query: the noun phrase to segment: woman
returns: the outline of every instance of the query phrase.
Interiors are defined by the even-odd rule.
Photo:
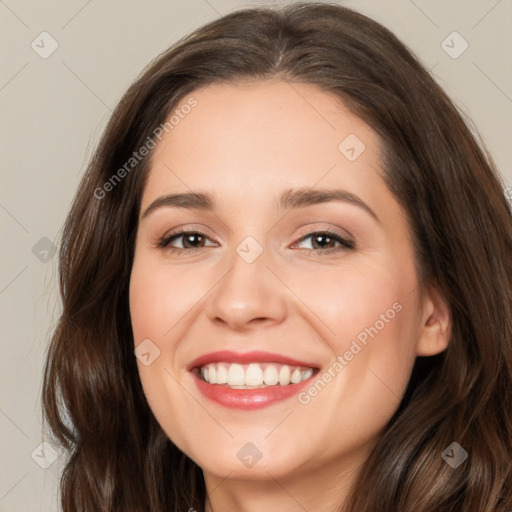
[[[117,106],[81,184],[66,223],[59,257],[63,312],[49,348],[43,391],[44,412],[54,437],[70,451],[61,484],[63,511],[280,510],[419,512],[506,512],[512,508],[512,214],[491,156],[480,146],[447,96],[395,35],[367,17],[340,6],[313,3],[236,11],[201,28],[158,57],[133,84]]]

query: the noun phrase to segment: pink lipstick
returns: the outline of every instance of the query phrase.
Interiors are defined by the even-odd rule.
[[[243,352],[236,352],[224,350],[203,355],[193,361],[187,368],[191,373],[200,392],[207,398],[226,407],[249,410],[261,408],[293,396],[306,386],[319,369],[316,364],[268,352],[259,351]]]

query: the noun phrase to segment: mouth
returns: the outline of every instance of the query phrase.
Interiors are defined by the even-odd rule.
[[[199,390],[207,398],[226,407],[242,409],[253,409],[260,408],[291,397],[300,391],[320,369],[317,365],[310,363],[267,352],[255,351],[247,353],[237,353],[229,351],[221,351],[204,355],[191,363],[188,368],[193,376]]]
[[[221,362],[217,363],[210,363],[193,369],[197,376],[206,383],[220,385],[234,389],[255,389],[264,388],[270,386],[285,386],[296,384],[309,379],[314,374],[315,368],[298,366],[292,366],[275,362],[271,363],[260,363],[254,362],[247,364]]]

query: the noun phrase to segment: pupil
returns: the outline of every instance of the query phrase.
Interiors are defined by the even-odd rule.
[[[195,237],[196,239],[200,237],[200,235],[194,234],[190,234],[192,235],[188,235],[185,240],[188,242],[186,243],[191,243],[193,247],[194,245],[193,241]]]
[[[317,235],[315,239],[318,245],[318,241],[324,239],[329,239],[329,237],[325,235]],[[319,245],[322,247],[328,244],[324,244],[320,243]]]

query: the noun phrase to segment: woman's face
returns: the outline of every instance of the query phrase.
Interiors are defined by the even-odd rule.
[[[150,408],[170,439],[205,470],[205,475],[246,479],[282,478],[303,475],[317,469],[339,471],[356,467],[365,458],[401,401],[416,355],[431,355],[444,349],[447,336],[438,328],[436,302],[429,292],[422,300],[406,216],[380,177],[379,138],[369,126],[349,112],[340,101],[312,85],[274,81],[254,81],[236,85],[218,84],[197,90],[176,107],[180,114],[155,149],[142,199],[130,289],[130,308],[140,376]],[[194,108],[179,108],[192,98],[198,103]],[[208,195],[209,201],[200,200],[191,193]]]

